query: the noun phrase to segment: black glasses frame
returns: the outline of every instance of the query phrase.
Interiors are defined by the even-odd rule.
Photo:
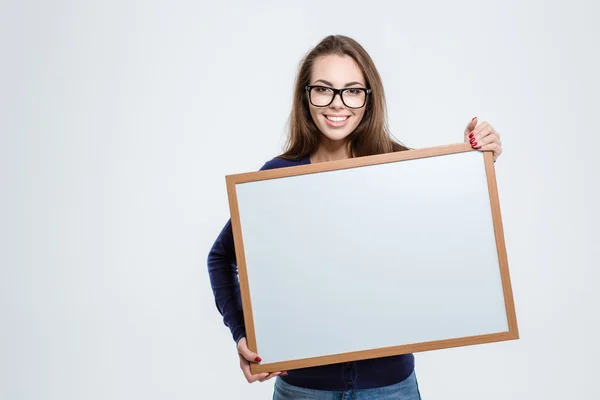
[[[308,94],[309,100],[312,105],[316,107],[327,107],[335,100],[335,96],[339,95],[342,102],[347,108],[358,109],[363,108],[367,104],[368,96],[372,91],[372,89],[351,87],[351,88],[336,89],[331,87],[318,85],[308,85],[304,87]],[[365,100],[363,104],[359,107],[352,107],[347,105],[344,100],[343,96],[343,92],[347,91],[349,90],[360,90],[365,92]],[[324,105],[317,105],[313,103],[312,98],[312,88],[321,88],[328,89],[334,92],[331,100],[328,104]]]

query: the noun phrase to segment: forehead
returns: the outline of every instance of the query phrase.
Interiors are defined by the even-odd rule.
[[[319,57],[314,61],[311,72],[311,83],[318,79],[322,79],[330,82],[337,87],[343,87],[345,83],[356,81],[365,84],[365,81],[361,70],[357,62],[351,57],[346,55],[342,56],[336,55],[328,55]]]

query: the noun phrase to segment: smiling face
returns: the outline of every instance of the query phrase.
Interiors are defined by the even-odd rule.
[[[367,88],[366,83],[360,68],[354,59],[349,56],[329,55],[317,58],[313,64],[311,74],[310,85],[325,86],[338,89],[347,88]],[[354,131],[361,121],[365,113],[366,105],[361,108],[349,108],[345,106],[339,95],[335,95],[333,102],[325,107],[317,107],[308,102],[311,116],[316,125],[326,138],[335,141],[343,140]],[[344,98],[348,104],[353,93],[345,92]],[[313,102],[316,94],[313,88]]]

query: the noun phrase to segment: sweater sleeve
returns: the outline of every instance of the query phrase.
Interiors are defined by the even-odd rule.
[[[214,243],[209,253],[207,262],[210,281],[214,296],[217,309],[222,316],[224,324],[229,328],[235,342],[237,343],[241,338],[245,337],[245,328],[238,275],[231,221],[230,219],[225,225]]]

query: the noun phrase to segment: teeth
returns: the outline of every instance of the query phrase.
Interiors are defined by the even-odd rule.
[[[340,122],[344,121],[349,117],[335,117],[327,116],[325,117],[331,121],[336,122]]]

